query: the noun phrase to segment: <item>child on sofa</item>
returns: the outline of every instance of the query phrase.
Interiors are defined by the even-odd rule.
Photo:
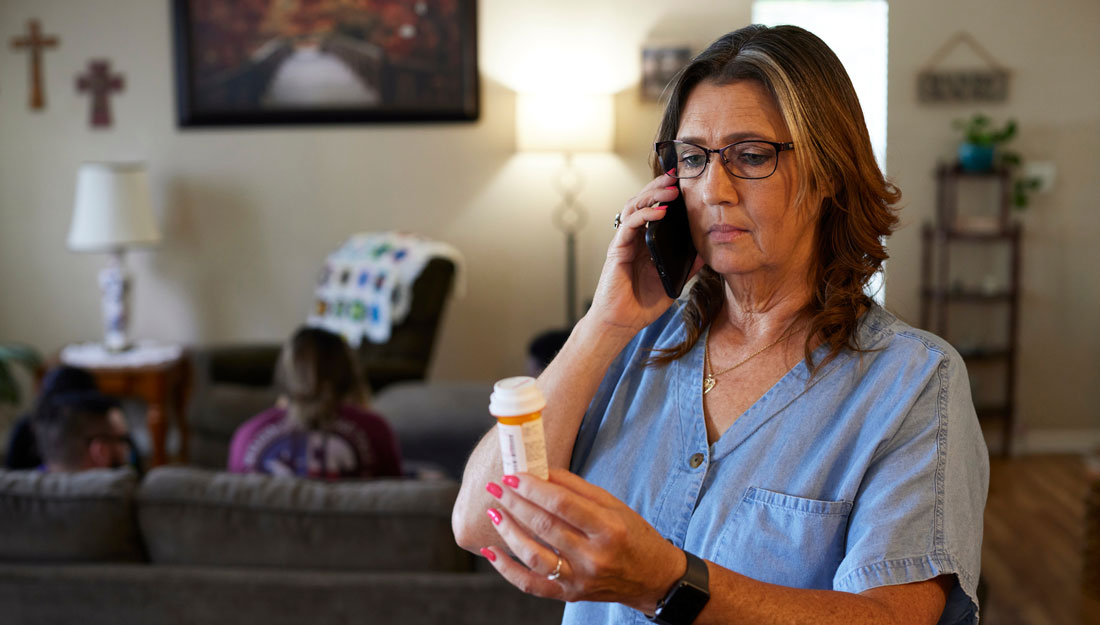
[[[245,422],[235,432],[231,443],[228,470],[234,472],[255,472],[275,475],[330,479],[398,476],[402,475],[401,460],[396,437],[388,423],[380,416],[367,409],[367,391],[354,356],[343,337],[323,329],[303,327],[298,329],[282,348],[276,368],[276,383],[281,395],[276,405]]]

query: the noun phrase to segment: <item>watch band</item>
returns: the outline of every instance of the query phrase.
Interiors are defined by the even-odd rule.
[[[663,599],[658,602],[654,616],[647,616],[647,618],[662,625],[691,625],[709,600],[709,574],[706,561],[684,550],[687,561],[687,571],[673,586]]]

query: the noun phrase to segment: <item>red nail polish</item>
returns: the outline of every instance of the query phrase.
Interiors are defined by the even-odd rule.
[[[493,482],[489,482],[486,486],[486,490],[492,495],[496,498],[501,499],[503,492],[501,487]]]
[[[480,548],[480,553],[491,562],[495,561],[496,557],[495,553],[487,547]]]
[[[672,190],[679,189],[674,185],[669,186],[665,187],[666,190]]]
[[[672,168],[666,172],[666,175],[670,175],[671,176],[675,172],[675,168]]]
[[[665,210],[667,209],[667,205],[659,205],[657,206],[651,207],[656,210]]]
[[[502,482],[506,485],[512,488],[516,488],[519,484],[519,480],[517,476],[513,475],[506,475],[502,477]]]
[[[493,508],[487,509],[487,513],[490,518],[495,525],[499,525],[502,519],[500,512]]]

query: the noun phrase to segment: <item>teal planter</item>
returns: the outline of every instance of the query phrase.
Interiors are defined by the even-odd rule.
[[[958,156],[960,165],[964,171],[975,172],[987,172],[993,170],[994,156],[994,148],[992,145],[986,146],[969,143],[961,143],[958,149]]]

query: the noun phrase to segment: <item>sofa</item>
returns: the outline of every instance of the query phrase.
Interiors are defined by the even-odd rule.
[[[525,595],[507,584],[487,564],[456,547],[450,528],[450,513],[459,486],[451,479],[323,482],[235,474],[192,467],[169,466],[153,469],[140,481],[131,470],[99,470],[70,474],[46,474],[34,471],[0,471],[0,604],[5,624],[259,624],[344,623],[459,624],[520,623],[535,625],[560,622],[563,603]]]

